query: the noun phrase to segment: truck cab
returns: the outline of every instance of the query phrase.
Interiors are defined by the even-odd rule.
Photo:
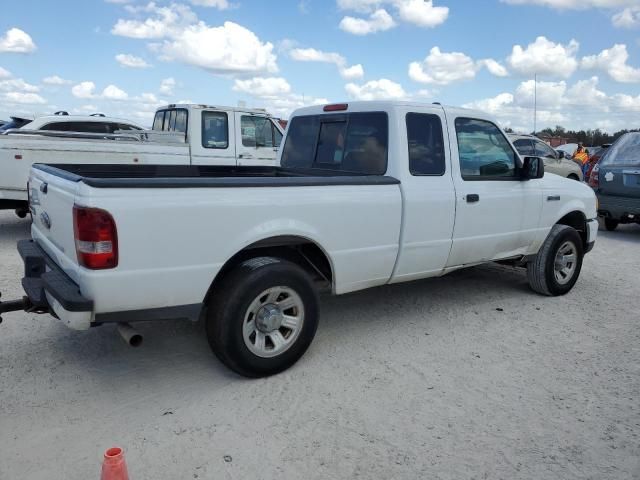
[[[192,164],[241,165],[256,165],[275,166],[277,159],[277,152],[283,137],[283,130],[279,123],[262,109],[231,108],[206,105],[180,104],[172,104],[159,108],[155,114],[152,129],[156,131],[169,132],[182,132],[185,136],[185,141],[191,145]]]

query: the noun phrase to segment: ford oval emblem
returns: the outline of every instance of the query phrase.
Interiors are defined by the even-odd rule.
[[[51,229],[51,220],[49,216],[46,212],[42,212],[40,215],[40,218],[42,222],[47,229]]]

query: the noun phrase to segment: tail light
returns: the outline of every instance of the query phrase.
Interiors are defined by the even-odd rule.
[[[596,164],[591,171],[588,181],[589,186],[593,187],[594,188],[599,188],[599,164]]]
[[[95,208],[91,208],[74,205],[73,209],[74,227],[74,233],[77,257],[80,265],[92,270],[115,268],[118,264],[118,252],[117,231],[114,219],[107,211]]]

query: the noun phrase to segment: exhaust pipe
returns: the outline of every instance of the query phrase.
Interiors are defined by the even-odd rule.
[[[143,336],[128,323],[119,323],[117,326],[118,333],[119,333],[127,344],[132,347],[137,347],[141,345],[143,340]]]

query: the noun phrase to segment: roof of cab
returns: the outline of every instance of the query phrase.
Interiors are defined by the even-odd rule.
[[[458,115],[471,116],[476,118],[493,120],[492,116],[481,111],[444,105],[437,102],[431,103],[427,103],[411,101],[362,101],[336,102],[327,105],[338,105],[344,104],[348,106],[346,110],[325,112],[324,107],[328,104],[322,104],[305,107],[295,110],[291,116],[344,113],[351,111],[386,111],[398,108],[414,108],[436,110],[443,110]]]
[[[217,105],[177,103],[175,104],[170,104],[158,107],[155,111],[180,108],[189,110],[192,109],[212,109],[226,111],[243,112],[248,113],[252,113],[271,116],[265,109],[259,108],[234,107]]]
[[[124,123],[135,126],[142,129],[142,127],[136,123],[126,119],[97,115],[46,115],[37,117],[23,128],[32,129],[40,125],[45,125],[54,122],[105,122]]]

